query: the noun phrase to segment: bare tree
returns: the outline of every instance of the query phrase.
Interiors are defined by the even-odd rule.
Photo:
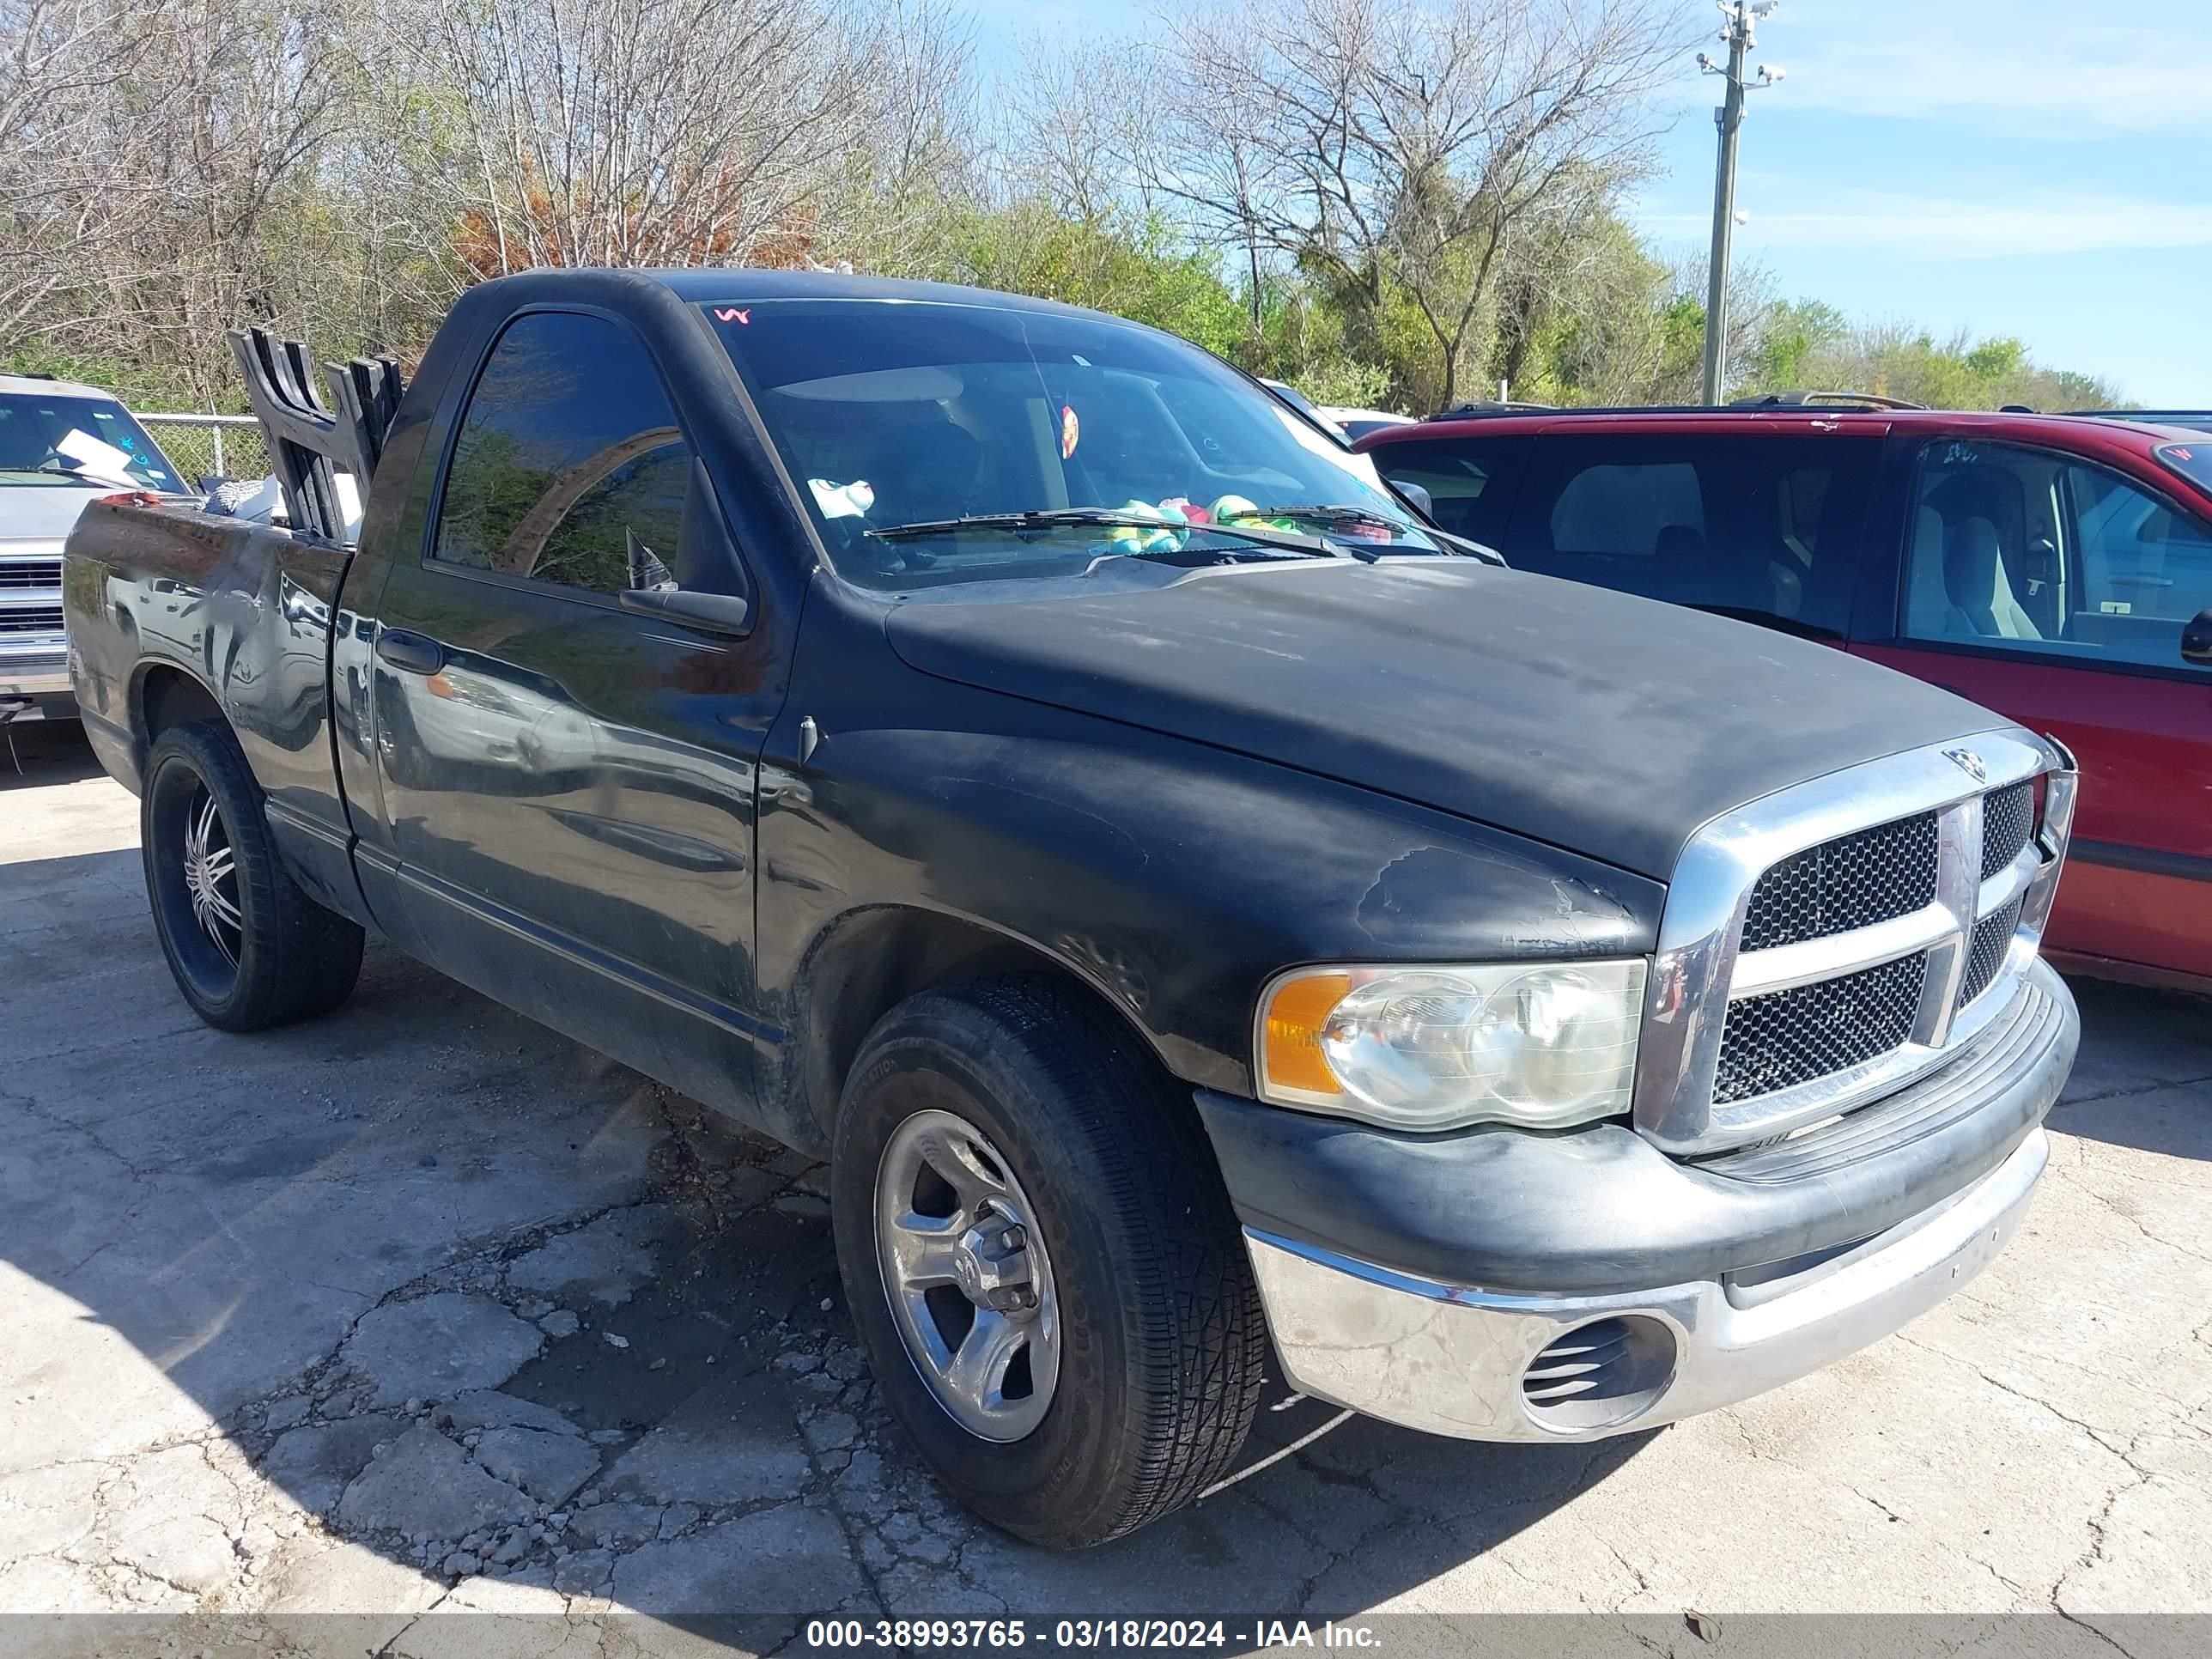
[[[106,183],[105,113],[119,86],[146,55],[149,43],[143,33],[129,27],[123,0],[0,0],[0,233],[5,254],[0,258],[0,339],[19,338],[41,321],[52,301],[107,250],[130,222]]]
[[[1236,0],[1164,20],[1154,82],[1165,97],[1187,88],[1162,126],[1175,141],[1152,168],[1156,186],[1184,200],[1225,240],[1265,246],[1382,305],[1387,290],[1406,296],[1437,352],[1437,400],[1449,401],[1480,337],[1498,270],[1513,242],[1594,185],[1611,189],[1646,164],[1657,120],[1648,102],[1682,39],[1680,9],[1657,0]]]
[[[243,314],[278,314],[284,307],[271,221],[283,216],[339,124],[343,8],[295,0],[156,0],[141,9],[110,5],[105,0],[0,0],[11,14],[0,18],[0,205],[8,239],[0,273],[0,341],[63,353],[159,362],[163,386],[204,399],[229,378],[221,330]]]
[[[883,106],[861,26],[883,9],[828,0],[491,0],[465,8],[434,2],[396,15],[397,68],[420,98],[420,121],[434,139],[416,152],[429,165],[419,179],[430,219],[450,222],[462,279],[539,265],[659,265],[710,263],[800,263],[812,249],[815,213]]]
[[[941,268],[957,205],[977,199],[987,191],[988,147],[975,94],[972,27],[967,16],[934,0],[879,0],[850,27],[861,57],[852,76],[853,91],[864,106],[850,150],[835,170],[830,188],[813,209],[819,262],[845,264],[882,275],[924,275]]]

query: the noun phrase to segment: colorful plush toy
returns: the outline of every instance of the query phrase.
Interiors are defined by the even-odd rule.
[[[1120,509],[1134,518],[1159,520],[1158,525],[1132,524],[1111,526],[1103,538],[1107,545],[1117,553],[1178,550],[1184,544],[1188,521],[1180,513],[1170,511],[1166,505],[1158,506],[1132,498]]]

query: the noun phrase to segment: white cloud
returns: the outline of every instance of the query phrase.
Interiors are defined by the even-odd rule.
[[[1933,259],[2047,256],[2124,248],[2179,248],[2212,246],[2212,204],[2182,204],[2100,193],[2045,193],[2014,200],[1959,200],[1893,192],[1822,191],[1829,204],[1757,211],[1736,239],[1740,252],[1755,258],[1762,249],[1838,251]],[[1683,212],[1644,212],[1637,216],[1645,231],[1670,241],[1701,239],[1710,228],[1709,215]],[[1794,193],[1787,180],[1763,180],[1755,195],[1771,201]]]
[[[1802,107],[1877,116],[1936,118],[1993,126],[2041,138],[2162,133],[2212,139],[2212,7],[2196,0],[2145,5],[2087,0],[1795,0],[1763,25],[1753,58],[1789,67],[1785,86],[1759,96]]]

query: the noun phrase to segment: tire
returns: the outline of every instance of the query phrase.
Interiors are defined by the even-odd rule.
[[[1267,1339],[1243,1239],[1203,1128],[1179,1087],[1106,1012],[1052,979],[1023,975],[922,994],[891,1010],[866,1037],[845,1087],[834,1140],[831,1179],[837,1255],[848,1302],[883,1397],[939,1480],[971,1510],[1017,1537],[1054,1549],[1082,1548],[1127,1534],[1192,1501],[1227,1472],[1252,1426],[1262,1382]],[[994,1255],[1021,1263],[1023,1284],[986,1295],[1037,1299],[1026,1345],[1008,1366],[995,1408],[955,1388],[956,1372],[915,1328],[934,1324],[947,1351],[956,1333],[939,1311],[969,1298],[971,1337],[994,1311],[975,1306],[969,1283]],[[1013,1259],[987,1237],[953,1284],[914,1294],[912,1279],[883,1242],[911,1242],[890,1216],[902,1206],[917,1224],[988,1216],[962,1236],[970,1242],[1016,1212],[1024,1247]],[[927,1163],[960,1139],[957,1124],[974,1131],[962,1161],[986,1198],[974,1204]],[[919,1146],[922,1172],[911,1189],[905,1173]]]
[[[263,796],[230,730],[219,720],[201,720],[171,727],[158,734],[148,755],[142,794],[142,858],[157,934],[177,985],[197,1014],[210,1025],[234,1033],[258,1030],[326,1012],[346,1000],[357,980],[364,941],[362,927],[313,902],[294,882],[276,854],[263,814]]]

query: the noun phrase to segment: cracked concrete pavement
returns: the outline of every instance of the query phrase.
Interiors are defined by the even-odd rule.
[[[2059,1612],[2087,1638],[2118,1614],[2212,1609],[2212,1004],[2083,984],[2087,1036],[2043,1191],[2021,1237],[1984,1277],[1893,1340],[1764,1399],[1662,1431],[1588,1447],[1500,1448],[1425,1438],[1272,1390],[1237,1475],[1191,1510],[1130,1540],[1074,1559],[1036,1553],[951,1507],[888,1423],[852,1341],[836,1280],[820,1169],[374,945],[356,999],[331,1018],[249,1039],[202,1028],[173,992],[145,915],[134,805],[64,730],[25,738],[28,775],[0,784],[0,1611],[356,1615],[356,1649],[424,1656],[451,1646],[442,1614],[503,1609],[571,1626],[627,1609],[681,1642],[710,1613],[738,1646],[773,1647],[795,1613],[1170,1612],[1220,1601],[1288,1618],[1379,1612]]]

